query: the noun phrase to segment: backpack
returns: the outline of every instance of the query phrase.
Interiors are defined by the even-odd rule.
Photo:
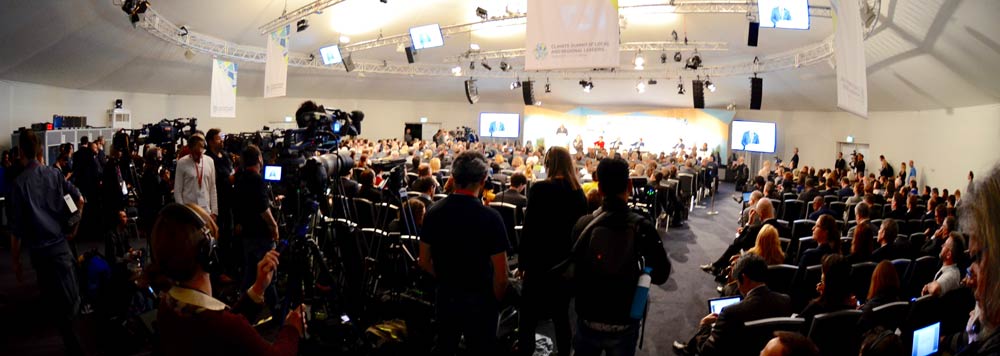
[[[568,259],[557,265],[554,269],[566,279],[572,282],[583,279],[595,278],[604,279],[632,278],[637,277],[642,267],[639,262],[641,258],[638,250],[637,241],[639,234],[639,223],[642,219],[641,215],[627,211],[625,234],[597,224],[609,218],[609,213],[598,211],[596,216],[581,232]],[[583,278],[577,274],[581,269],[588,275]]]

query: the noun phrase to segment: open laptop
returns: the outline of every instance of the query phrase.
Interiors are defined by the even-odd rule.
[[[725,307],[738,303],[742,300],[742,296],[735,296],[731,297],[714,298],[708,300],[709,312],[715,314],[720,314]]]
[[[938,351],[940,332],[940,321],[916,330],[913,333],[912,350],[911,354],[914,356],[924,356],[936,354]]]

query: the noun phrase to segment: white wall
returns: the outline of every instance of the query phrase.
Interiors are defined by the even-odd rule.
[[[863,119],[847,113],[835,112],[739,111],[735,118],[756,121],[773,121],[778,123],[778,146],[776,155],[787,161],[792,156],[794,147],[800,148],[800,165],[832,167],[836,156],[837,142],[843,142],[848,135],[855,136],[855,143],[869,143],[870,149],[866,162],[870,169],[879,167],[878,155],[883,155],[897,169],[900,162],[914,160],[920,177],[919,184],[952,189],[966,189],[968,170],[982,175],[998,161],[1000,149],[1000,104],[946,110],[891,112],[872,112],[869,119]]]
[[[197,117],[199,129],[218,127],[229,132],[252,131],[261,129],[264,125],[275,126],[269,123],[283,121],[286,116],[293,116],[300,103],[309,99],[299,98],[283,98],[267,99],[256,97],[237,97],[237,119],[209,118],[209,96],[192,96],[76,90],[16,82],[0,81],[0,146],[9,147],[11,130],[34,123],[51,121],[52,114],[86,116],[91,126],[109,126],[107,110],[112,107],[115,99],[123,99],[126,108],[133,113],[133,128],[166,118]],[[418,122],[420,117],[427,117],[429,122],[441,123],[443,129],[452,129],[462,125],[477,128],[480,111],[523,113],[523,104],[516,102],[502,104],[481,102],[473,105],[462,102],[395,101],[316,98],[316,102],[330,108],[338,108],[344,110],[362,110],[365,114],[362,129],[364,137],[377,138],[402,137],[404,122]]]

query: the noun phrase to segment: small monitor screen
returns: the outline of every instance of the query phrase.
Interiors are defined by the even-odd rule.
[[[322,60],[325,65],[329,65],[341,63],[343,59],[338,45],[333,45],[326,47],[320,48],[320,52]]]
[[[264,180],[268,181],[275,182],[281,181],[282,175],[282,167],[280,166],[268,165],[264,167]]]
[[[733,296],[735,297],[717,298],[708,300],[709,307],[710,313],[715,314],[721,313],[724,308],[729,306],[740,302],[742,298],[739,296]]]
[[[419,50],[423,49],[444,46],[444,40],[439,24],[432,24],[412,28],[409,30],[413,47],[414,49]]]
[[[916,330],[913,335],[912,354],[914,356],[921,356],[932,355],[938,351],[940,331],[940,322],[938,322]]]
[[[810,21],[808,0],[758,0],[758,6],[760,27],[769,28],[795,29],[804,30],[810,28]]]
[[[760,122],[742,121],[734,120],[731,125],[731,146],[732,150],[766,153],[774,153],[776,148],[776,124],[769,122]]]
[[[751,201],[750,200],[750,196],[752,195],[752,192],[744,192],[742,195],[742,201],[747,202]]]
[[[484,137],[511,138],[519,138],[519,133],[520,115],[515,113],[480,113],[480,125],[479,136]]]

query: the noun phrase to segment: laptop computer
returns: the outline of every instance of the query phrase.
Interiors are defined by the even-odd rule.
[[[912,350],[911,354],[914,356],[924,356],[936,354],[938,351],[940,332],[940,321],[916,330],[913,333]]]
[[[742,300],[742,296],[735,296],[731,297],[714,298],[708,300],[709,312],[715,314],[720,314],[724,308],[734,304],[738,303]]]

